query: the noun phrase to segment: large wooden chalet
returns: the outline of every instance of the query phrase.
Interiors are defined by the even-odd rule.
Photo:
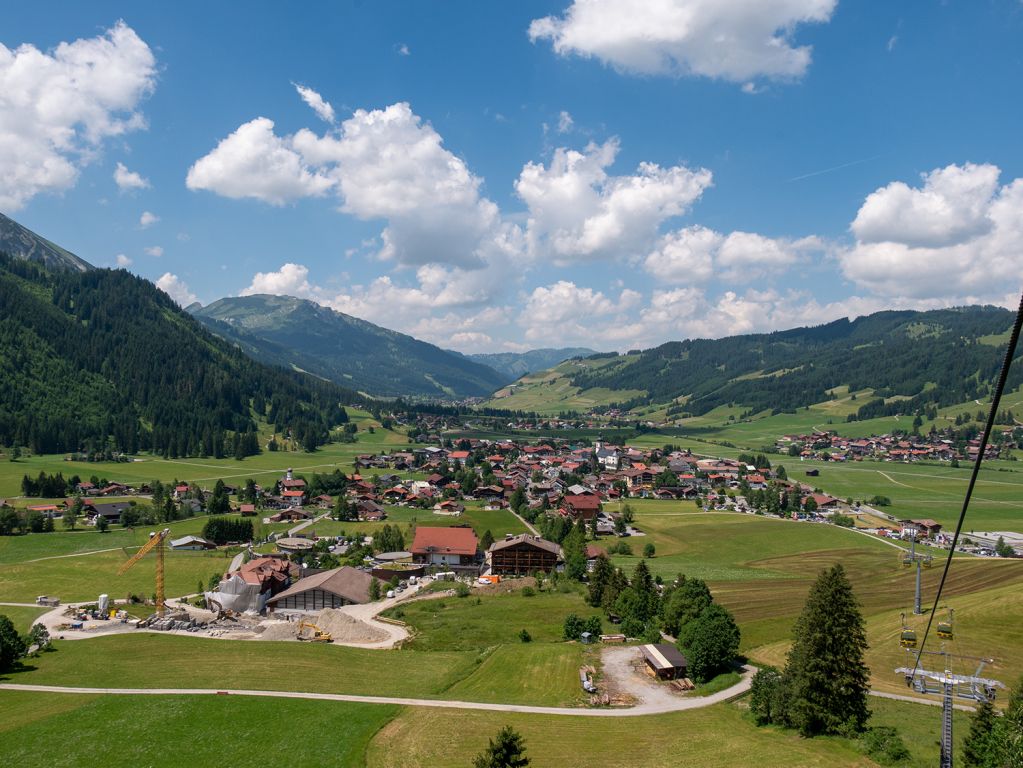
[[[489,550],[491,565],[491,573],[499,575],[523,575],[539,571],[548,573],[554,570],[563,558],[561,547],[555,543],[530,534],[521,534],[492,544]]]

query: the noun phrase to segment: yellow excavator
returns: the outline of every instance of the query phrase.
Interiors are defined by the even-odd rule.
[[[332,642],[332,635],[322,630],[315,624],[304,619],[300,624],[297,639],[314,642],[321,642],[328,643]],[[306,629],[311,631],[311,635],[304,635]]]
[[[122,575],[155,548],[157,558],[156,563],[156,614],[161,617],[165,614],[164,566],[165,554],[165,542],[170,533],[170,529],[166,528],[159,532],[150,533],[149,541],[133,556],[121,566],[117,575]]]

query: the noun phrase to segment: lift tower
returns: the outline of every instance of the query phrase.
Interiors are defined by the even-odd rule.
[[[915,565],[916,570],[915,579],[915,584],[914,615],[922,615],[921,596],[921,567],[931,568],[933,559],[932,555],[928,554],[917,553],[915,547],[918,533],[918,529],[914,527],[907,527],[904,532],[911,532],[911,543],[909,552],[902,555],[902,562],[904,567],[911,567]]]

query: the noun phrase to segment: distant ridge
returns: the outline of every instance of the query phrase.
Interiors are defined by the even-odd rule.
[[[414,396],[449,399],[488,396],[508,382],[492,368],[464,356],[303,299],[288,296],[252,295],[223,298],[205,307],[193,305],[186,309],[212,332],[237,345],[248,354],[261,361],[303,371],[356,390],[379,396]]]
[[[520,353],[510,352],[469,354],[468,358],[482,364],[487,365],[506,376],[509,383],[527,374],[551,368],[569,359],[577,357],[585,357],[595,354],[594,350],[580,346],[579,348],[543,348]]]
[[[0,253],[5,253],[14,258],[38,263],[48,269],[65,270],[85,272],[96,268],[79,257],[44,238],[1,213],[0,214]]]

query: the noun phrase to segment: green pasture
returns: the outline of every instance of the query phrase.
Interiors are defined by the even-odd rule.
[[[518,632],[527,628],[533,639],[531,648],[543,643],[556,643],[562,640],[564,617],[572,612],[585,617],[600,613],[585,603],[581,588],[573,588],[567,592],[543,590],[528,598],[519,590],[509,593],[472,594],[463,598],[454,597],[410,602],[388,610],[386,615],[397,618],[413,626],[417,632],[407,647],[422,650],[481,650],[504,644],[519,645]]]
[[[470,525],[479,537],[489,529],[496,540],[507,533],[516,534],[529,531],[521,520],[508,510],[484,510],[479,507],[468,507],[461,516],[436,515],[432,511],[405,507],[387,506],[387,520],[379,522],[351,522],[328,519],[318,521],[304,530],[303,533],[320,537],[336,536],[341,534],[371,536],[380,531],[385,524],[399,525],[406,540],[406,545],[410,546],[413,535],[413,526],[436,527],[447,527],[459,525]]]
[[[118,600],[129,592],[150,596],[155,590],[155,556],[144,558],[122,576],[117,575],[118,569],[130,557],[123,549],[117,549],[78,556],[0,565],[0,601],[30,602],[42,594],[57,596],[64,602],[94,600],[103,592]],[[167,551],[166,555],[165,582],[166,595],[171,596],[195,593],[199,581],[206,583],[211,575],[224,573],[230,563],[230,555],[225,551],[195,552]]]
[[[22,633],[26,633],[41,615],[51,609],[48,608],[40,608],[17,606],[12,606],[0,605],[0,615],[6,615],[12,622],[17,630]]]
[[[0,701],[0,763],[13,766],[71,767],[93,762],[112,767],[179,766],[185,761],[199,765],[251,767],[255,755],[270,764],[364,766],[365,752],[377,732],[398,713],[399,707],[304,700],[211,696],[107,696],[5,692]],[[286,738],[268,723],[287,723]]]
[[[477,654],[453,652],[386,651],[333,645],[227,640],[139,632],[84,640],[55,642],[55,651],[29,661],[29,669],[8,674],[5,681],[32,684],[107,687],[115,683],[120,687],[203,688],[251,688],[350,694],[431,697],[435,698],[475,669]]]

